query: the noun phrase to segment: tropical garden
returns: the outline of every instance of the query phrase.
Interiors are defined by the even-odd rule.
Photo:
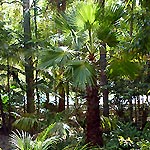
[[[146,0],[43,0],[1,0],[0,3],[0,103],[0,133],[9,136],[9,141],[11,145],[11,149],[18,150],[122,150],[150,150],[150,107],[149,109],[150,101],[149,95],[150,91],[150,34],[150,3]]]

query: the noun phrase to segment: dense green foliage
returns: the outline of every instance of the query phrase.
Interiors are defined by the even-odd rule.
[[[150,43],[150,25],[150,6],[148,0],[127,0],[123,1],[115,0],[95,1],[89,0],[73,1],[71,0],[67,1],[63,0],[59,3],[58,1],[38,0],[31,1],[27,0],[20,1],[2,0],[0,3],[0,99],[0,109],[2,120],[0,123],[2,131],[10,133],[11,142],[14,149],[23,150],[41,150],[55,149],[70,150],[103,149],[107,150],[132,149],[138,149],[145,150],[149,149],[150,143],[150,125],[147,118],[149,117],[150,69]],[[100,140],[90,139],[88,134],[90,130],[99,132],[98,135]],[[109,117],[103,112],[107,108]],[[93,120],[95,126],[91,125]],[[94,130],[97,126],[99,130]],[[98,115],[94,114],[99,111]]]

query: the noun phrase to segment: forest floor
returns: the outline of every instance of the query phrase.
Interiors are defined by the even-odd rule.
[[[0,135],[0,150],[12,150],[12,149],[9,142],[9,137],[4,135]]]
[[[0,132],[0,150],[12,150],[12,149],[9,142],[9,136],[5,135],[4,134]]]

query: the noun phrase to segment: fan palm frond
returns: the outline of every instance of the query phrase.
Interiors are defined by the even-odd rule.
[[[30,114],[23,114],[25,115],[20,117],[22,118],[17,119],[13,124],[14,127],[20,130],[28,131],[32,130],[33,127],[39,125],[39,123],[36,117],[34,116],[36,115]]]
[[[13,149],[16,150],[31,150],[31,147],[32,139],[31,135],[26,132],[21,131],[20,133],[18,130],[16,132],[12,132],[12,134],[10,136],[10,142],[12,146]]]
[[[88,30],[93,27],[96,22],[96,13],[98,9],[98,5],[92,2],[92,1],[89,1],[85,2],[81,2],[77,5],[76,12],[76,25],[79,29],[83,30],[84,28],[85,30],[88,29]]]
[[[87,85],[92,85],[93,83],[93,77],[95,72],[93,66],[88,63],[84,61],[73,61],[68,64],[68,68],[67,71],[69,79],[71,76],[73,81],[74,81],[74,85],[76,86],[84,89]]]
[[[37,136],[35,140],[35,138],[36,137],[32,136],[28,133],[24,131],[20,131],[12,132],[12,134],[10,136],[10,142],[14,150],[41,150],[56,149],[54,148],[60,140],[64,137],[66,130],[68,130],[68,126],[67,126],[63,123],[58,122],[60,123],[55,123],[50,125]]]
[[[51,66],[57,65],[60,66],[65,64],[69,60],[73,57],[72,53],[74,52],[70,50],[69,51],[67,47],[56,47],[56,48],[44,51],[41,52],[41,56],[40,59],[41,57],[40,61],[41,59],[39,66],[39,68],[47,68]]]
[[[116,46],[118,43],[117,35],[117,31],[114,31],[115,26],[118,22],[119,20],[123,15],[124,14],[123,7],[117,4],[112,4],[114,5],[108,5],[107,7],[107,4],[104,12],[103,9],[99,9],[101,10],[96,14],[97,18],[99,21],[99,26],[97,30],[97,35],[98,39],[99,39],[104,42],[108,44],[111,47]]]

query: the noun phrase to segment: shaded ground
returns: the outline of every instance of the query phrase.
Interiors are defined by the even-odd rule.
[[[12,150],[12,149],[9,142],[9,136],[5,135],[4,135],[2,131],[0,131],[0,150]]]
[[[0,135],[0,147],[1,149],[0,150],[2,149],[3,150],[12,150],[10,146],[8,136],[2,135]]]

